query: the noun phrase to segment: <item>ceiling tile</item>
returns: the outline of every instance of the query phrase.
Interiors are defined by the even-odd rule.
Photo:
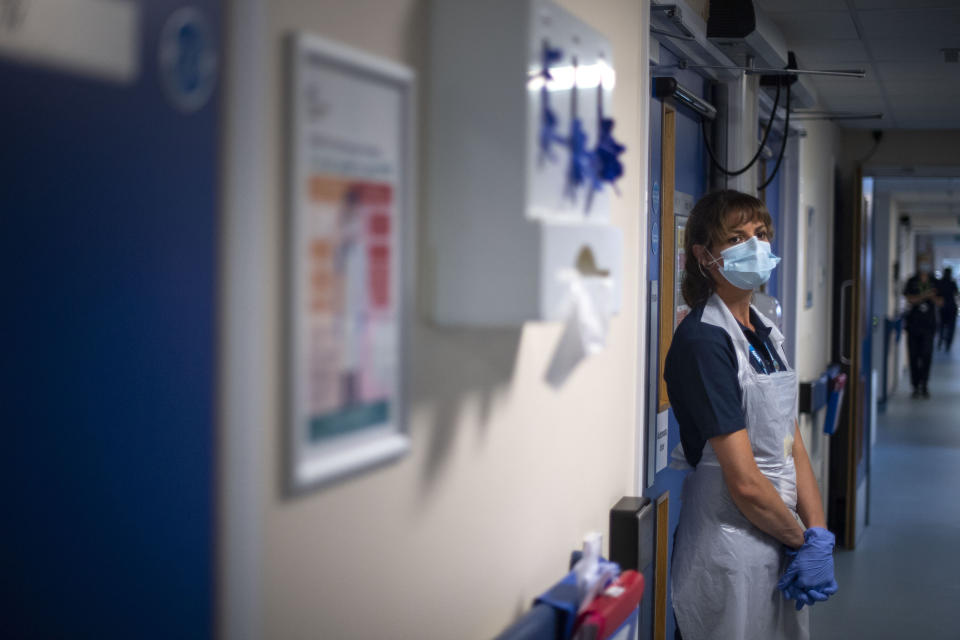
[[[905,120],[907,121],[897,123],[897,128],[900,129],[923,131],[921,130],[934,131],[941,131],[945,129],[956,129],[960,128],[959,123],[955,120]]]
[[[817,39],[855,39],[859,37],[853,21],[849,13],[804,11],[793,13],[777,15],[776,24],[788,42]]]
[[[893,115],[899,126],[903,128],[946,129],[955,129],[960,128],[960,112],[954,109],[937,108],[917,108],[893,111]]]
[[[915,81],[922,81],[936,83],[960,83],[960,63],[954,64],[941,63],[931,64],[926,64],[895,62],[884,62],[874,65],[878,79],[884,82]]]
[[[893,128],[896,124],[891,120],[846,120],[844,121],[836,121],[835,124],[841,128],[846,129],[860,129],[867,130],[886,129]]]
[[[868,105],[864,108],[868,108],[883,111],[885,104],[883,94],[878,90],[872,90],[867,92],[851,92],[847,93],[834,91],[819,91],[821,102],[828,103],[835,109],[838,105]],[[848,106],[843,106],[843,108],[852,108]]]
[[[956,0],[854,0],[853,4],[857,10],[886,9],[936,8],[956,8],[957,5]]]
[[[840,113],[872,114],[877,113],[888,114],[892,115],[894,113],[889,109],[885,109],[881,106],[882,102],[879,98],[861,98],[837,97],[831,96],[827,98],[822,98],[818,110]]]
[[[960,47],[960,9],[903,10],[892,10],[864,11],[858,12],[858,17],[863,28],[863,37],[868,40],[896,38],[919,38],[925,41],[934,41],[939,42],[944,39],[957,40]]]
[[[915,38],[911,39],[897,38],[891,38],[875,39],[868,41],[869,47],[875,61],[880,62],[912,62],[937,63],[944,64],[941,49],[956,46],[960,47],[960,37],[951,36],[949,40],[943,40],[936,42],[926,38]]]
[[[764,14],[766,14],[772,18],[780,17],[773,14],[788,12],[795,13],[801,11],[848,12],[845,2],[834,0],[805,0],[800,7],[797,0],[755,0],[756,4]]]
[[[847,62],[860,63],[868,62],[870,58],[862,42],[858,40],[844,39],[840,40],[805,40],[789,41],[788,48],[795,52],[800,66],[806,68],[816,67],[821,68],[836,67],[838,61],[842,60]]]
[[[954,86],[940,88],[917,82],[899,82],[892,84],[884,85],[888,103],[895,107],[899,105],[906,106],[916,106],[928,104],[943,104],[948,105],[960,111],[960,87]]]
[[[927,116],[938,118],[951,116],[960,121],[960,113],[954,106],[939,104],[930,104],[922,106],[915,106],[908,109],[895,110],[894,113],[897,117],[904,116],[916,117]]]
[[[835,111],[886,114],[882,120],[835,121],[838,126],[848,128],[960,129],[960,64],[944,63],[942,48],[960,47],[960,0],[756,0],[760,9],[770,17],[784,35],[788,49],[796,52],[801,69],[865,69],[867,76],[863,80],[810,76],[806,78],[820,97],[820,107]]]

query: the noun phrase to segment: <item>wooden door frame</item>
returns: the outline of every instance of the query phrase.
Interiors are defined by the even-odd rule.
[[[675,222],[674,211],[676,136],[676,109],[664,101],[662,107],[661,136],[661,164],[660,227],[659,330],[659,362],[658,413],[667,410],[670,406],[664,375],[666,355],[671,345],[674,328],[675,306]]]
[[[831,528],[838,534],[838,542],[846,549],[855,549],[857,534],[857,477],[864,436],[865,394],[868,389],[866,380],[860,378],[864,357],[862,341],[863,336],[862,315],[867,305],[866,258],[865,237],[870,232],[868,213],[864,208],[862,168],[858,166],[849,192],[853,198],[849,205],[845,203],[835,212],[839,224],[844,211],[850,211],[852,222],[848,237],[844,234],[839,235],[845,246],[838,247],[844,256],[848,256],[850,291],[846,292],[842,284],[839,290],[840,333],[837,342],[838,359],[842,361],[845,351],[849,351],[848,375],[842,422],[831,447],[831,489],[828,508],[828,516]],[[832,489],[836,486],[843,486],[843,492],[838,495]],[[841,280],[846,275],[842,269],[834,275]],[[841,498],[843,502],[842,509],[837,503]],[[843,299],[849,295],[849,305]]]

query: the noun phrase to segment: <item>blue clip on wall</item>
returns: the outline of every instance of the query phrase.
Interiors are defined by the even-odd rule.
[[[845,387],[847,380],[847,375],[839,372],[839,367],[836,372],[830,379],[830,386],[827,407],[827,411],[824,422],[824,433],[831,435],[835,434],[839,425],[839,419]]]
[[[814,381],[800,383],[798,408],[799,412],[811,415],[826,407],[827,411],[824,422],[824,432],[829,435],[833,435],[838,427],[841,404],[847,378],[841,371],[839,365],[832,365]]]

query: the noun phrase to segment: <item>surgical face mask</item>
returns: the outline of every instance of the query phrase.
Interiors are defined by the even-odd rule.
[[[755,236],[744,242],[740,243],[723,250],[717,259],[707,252],[713,260],[709,264],[717,263],[722,259],[724,264],[717,268],[722,276],[735,287],[746,290],[756,289],[768,281],[772,271],[780,261],[780,258],[773,255],[768,242],[758,240]]]

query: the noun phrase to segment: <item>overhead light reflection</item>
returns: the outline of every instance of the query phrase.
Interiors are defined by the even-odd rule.
[[[601,86],[606,90],[612,90],[616,83],[616,72],[603,59],[596,63],[576,66],[568,65],[550,67],[549,71],[552,78],[546,82],[547,91],[563,91],[572,89],[575,83],[578,89],[589,89]],[[531,91],[540,91],[544,86],[544,80],[540,68],[538,68],[530,71],[527,87]]]

